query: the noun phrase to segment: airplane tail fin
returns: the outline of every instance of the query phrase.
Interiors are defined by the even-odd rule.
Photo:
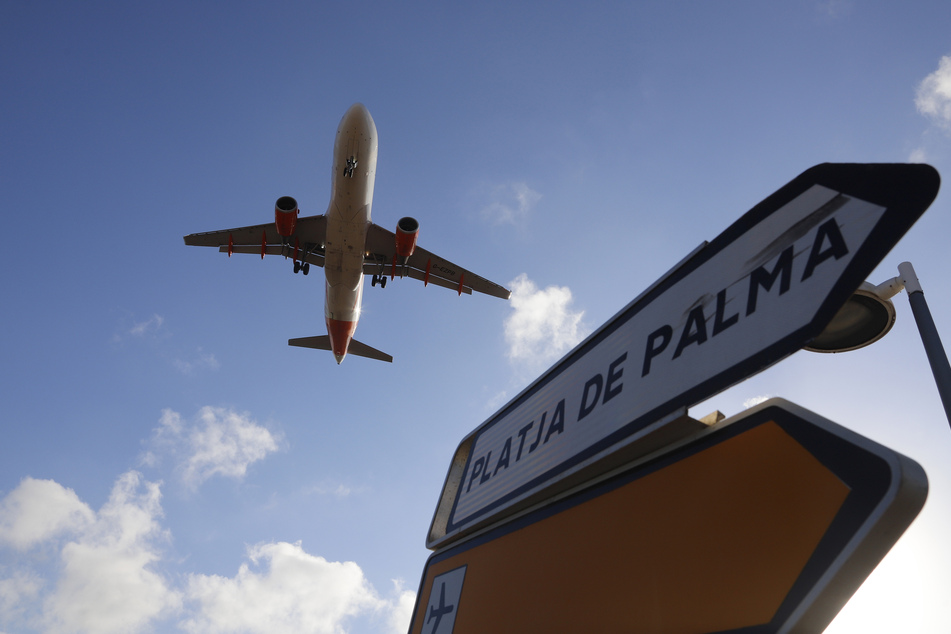
[[[393,357],[352,338],[347,349],[348,354],[369,358],[386,362],[392,362]],[[288,344],[292,346],[332,351],[329,335],[315,336],[289,339]]]

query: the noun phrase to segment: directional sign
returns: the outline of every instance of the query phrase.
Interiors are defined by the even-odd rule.
[[[928,165],[858,165],[824,164],[809,169],[741,217],[737,222],[647,290],[464,440],[454,457],[426,544],[432,549],[544,497],[544,490],[657,431],[691,406],[794,353],[819,334],[847,299],[937,196],[939,174]]]
[[[759,634],[822,631],[922,509],[927,493],[927,478],[917,463],[782,399],[772,399],[703,433],[682,446],[483,533],[435,552],[423,572],[410,634],[482,634],[486,632],[666,632]]]

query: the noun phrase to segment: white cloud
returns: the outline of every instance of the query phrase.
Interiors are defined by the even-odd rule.
[[[395,634],[402,634],[408,631],[416,599],[416,595],[415,591],[404,589],[402,580],[393,580],[394,590],[397,596],[396,600],[388,603],[384,610],[389,613],[388,620],[389,631]]]
[[[587,333],[587,328],[582,322],[584,312],[571,309],[572,295],[568,287],[549,286],[541,290],[524,273],[511,282],[512,294],[510,301],[513,311],[506,319],[504,325],[505,338],[509,346],[508,357],[514,362],[524,365],[533,370],[548,364],[557,359],[579,342]]]
[[[34,602],[44,584],[43,579],[32,571],[15,571],[10,577],[0,579],[0,624],[9,623],[14,623],[22,619],[25,612],[31,603]]]
[[[484,409],[487,411],[495,411],[501,408],[509,399],[509,390],[505,389],[490,396],[485,400]]]
[[[500,185],[491,188],[489,196],[493,201],[481,209],[481,214],[496,224],[507,224],[518,225],[524,222],[534,207],[541,198],[541,194],[531,189],[526,183],[519,182]]]
[[[772,396],[766,395],[761,395],[746,399],[743,403],[744,409],[748,409],[768,400]]]
[[[152,317],[145,321],[135,323],[128,333],[134,336],[142,336],[149,332],[157,331],[161,328],[164,322],[164,318],[158,314],[154,314]]]
[[[183,374],[188,375],[192,375],[198,370],[204,369],[215,370],[219,369],[220,365],[214,354],[205,352],[199,347],[194,357],[190,360],[175,358],[172,362],[176,369]]]
[[[915,103],[919,112],[929,117],[940,127],[951,133],[951,56],[943,56],[939,62],[938,69],[926,77],[918,87]]]
[[[80,530],[91,523],[94,518],[94,513],[87,505],[81,502],[74,491],[66,488],[51,480],[39,480],[27,477],[0,502],[0,544],[6,543],[19,550],[25,550],[60,534]]]
[[[923,147],[919,147],[912,151],[909,156],[908,161],[910,163],[927,163],[929,159],[927,151]]]
[[[152,345],[160,358],[167,362],[180,373],[189,376],[204,370],[216,370],[220,369],[220,363],[214,354],[206,351],[200,346],[192,353],[179,349],[173,350],[168,344],[172,337],[172,333],[165,326],[165,318],[155,313],[149,318],[143,321],[136,321],[132,314],[125,314],[122,318],[122,324],[117,332],[112,336],[112,342],[118,346],[133,339],[140,344]]]
[[[277,542],[260,544],[248,549],[249,563],[242,564],[236,576],[228,578],[215,575],[190,575],[187,582],[187,594],[190,601],[198,604],[195,614],[180,624],[186,631],[205,633],[228,632],[266,633],[278,631],[317,634],[342,632],[345,621],[359,615],[376,614],[384,617],[392,632],[406,632],[415,594],[403,591],[397,584],[397,599],[391,602],[380,598],[367,581],[360,568],[355,562],[330,562],[321,557],[306,553],[300,543]]]
[[[77,540],[67,543],[61,550],[62,570],[54,592],[44,603],[44,620],[51,632],[121,633],[141,630],[151,622],[181,609],[181,593],[170,588],[166,580],[151,568],[159,559],[160,553],[155,541],[169,539],[156,520],[161,514],[159,483],[142,482],[138,473],[129,471],[118,479],[107,502],[98,513],[95,523],[88,527]]]
[[[92,634],[107,634],[140,631],[156,620],[181,608],[181,594],[170,587],[164,578],[151,568],[161,556],[157,543],[168,538],[156,519],[161,516],[159,485],[141,481],[138,472],[128,472],[118,479],[107,502],[96,514],[72,491],[55,482],[26,479],[1,501],[5,525],[19,527],[35,526],[37,530],[28,544],[56,547],[59,557],[59,567],[44,566],[45,556],[29,557],[27,566],[0,580],[0,622],[14,630],[37,629],[50,633],[85,632]],[[24,540],[7,540],[6,544],[18,549]],[[43,577],[43,573],[59,575],[53,584]],[[65,505],[63,510],[50,503],[58,500]],[[37,503],[23,504],[23,499],[35,499]]]
[[[254,421],[249,415],[222,408],[205,407],[200,410],[195,424],[185,424],[178,413],[171,410],[164,410],[158,427],[154,429],[149,448],[139,459],[144,466],[157,467],[165,455],[170,455],[176,460],[181,480],[190,488],[195,489],[208,479],[217,475],[240,480],[244,478],[250,465],[265,458],[269,454],[278,450],[280,437]]]
[[[128,311],[123,311],[118,329],[112,336],[112,342],[118,345],[130,340],[141,342],[156,342],[166,339],[171,336],[165,325],[165,318],[159,314],[155,314],[144,320],[138,320],[134,314]]]
[[[199,414],[202,425],[192,429],[188,441],[192,452],[187,461],[183,475],[185,482],[196,485],[215,475],[240,479],[244,477],[250,464],[260,460],[278,449],[277,441],[270,431],[244,415],[220,408],[204,407]]]
[[[359,487],[355,488],[346,484],[327,481],[308,487],[303,491],[305,495],[332,496],[339,498],[345,498],[354,493],[360,493],[365,491],[367,487]]]
[[[178,588],[163,571],[162,545],[171,542],[170,532],[159,524],[162,517],[160,484],[146,481],[132,470],[117,479],[108,501],[95,513],[70,490],[54,482],[27,479],[0,501],[8,526],[57,526],[57,530],[40,529],[41,538],[29,542],[57,548],[59,565],[50,567],[46,557],[34,555],[12,574],[0,565],[0,630],[23,632],[110,634],[154,631],[162,626],[171,629],[173,620],[187,632],[280,632],[316,634],[344,632],[351,621],[365,618],[376,624],[375,630],[402,634],[407,631],[416,595],[396,581],[391,598],[380,597],[355,562],[332,562],[304,551],[300,543],[263,543],[248,549],[248,559],[233,577],[185,573]],[[39,491],[43,498],[69,499],[67,506],[83,510],[82,521],[63,523],[61,511],[48,504],[31,507],[15,502],[29,492]],[[174,412],[167,413],[164,428],[173,435],[188,428]],[[0,549],[18,547],[9,539],[0,543]]]

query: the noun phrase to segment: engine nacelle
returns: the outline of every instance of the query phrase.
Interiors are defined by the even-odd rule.
[[[289,196],[283,196],[276,201],[275,208],[275,223],[278,234],[283,237],[289,237],[295,232],[297,217],[299,213],[298,204],[294,198]]]
[[[403,217],[398,221],[395,235],[396,249],[397,256],[406,258],[412,255],[415,249],[419,228],[419,224],[417,220],[411,217]]]

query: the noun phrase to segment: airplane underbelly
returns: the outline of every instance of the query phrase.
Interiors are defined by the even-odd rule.
[[[358,322],[361,310],[363,289],[362,273],[354,289],[345,285],[332,286],[327,282],[325,297],[325,318],[348,322]]]
[[[325,273],[328,285],[332,287],[343,287],[354,291],[359,286],[363,275],[364,252],[368,222],[364,214],[358,213],[354,220],[345,220],[333,213],[329,213],[325,247]]]
[[[338,197],[332,201],[327,216],[328,220],[326,237],[325,254],[326,297],[325,308],[326,317],[331,319],[356,322],[359,316],[362,298],[364,253],[370,204],[355,205],[350,201]]]

